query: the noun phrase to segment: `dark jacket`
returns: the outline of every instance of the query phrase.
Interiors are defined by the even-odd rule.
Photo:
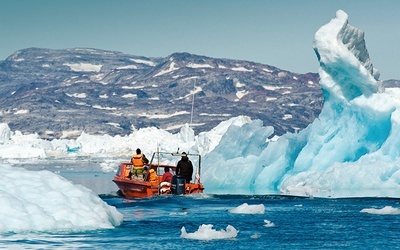
[[[186,180],[187,184],[188,183],[192,180],[193,168],[193,167],[192,163],[187,156],[182,156],[181,160],[177,163],[176,174],[180,174],[184,176]]]

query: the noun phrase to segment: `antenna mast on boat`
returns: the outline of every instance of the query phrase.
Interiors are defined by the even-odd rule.
[[[191,115],[189,127],[190,126],[192,125],[193,115],[194,109],[194,105],[195,89],[195,82],[193,79],[193,93],[192,102]]]

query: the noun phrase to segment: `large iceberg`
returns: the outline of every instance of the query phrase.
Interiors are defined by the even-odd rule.
[[[378,79],[380,74],[372,65],[365,44],[363,31],[349,25],[347,13],[339,9],[335,18],[316,32],[313,45],[320,64],[319,72],[321,85],[325,100],[323,108],[318,118],[305,129],[295,134],[285,134],[276,142],[269,143],[264,149],[257,134],[259,130],[253,130],[252,136],[259,140],[238,138],[242,147],[231,147],[229,151],[225,144],[230,144],[237,131],[228,131],[214,151],[208,154],[204,162],[206,167],[203,179],[208,192],[213,193],[221,192],[258,194],[279,193],[296,195],[331,197],[368,196],[383,196],[400,197],[400,114],[399,89],[383,89]],[[234,157],[226,158],[227,152]]]

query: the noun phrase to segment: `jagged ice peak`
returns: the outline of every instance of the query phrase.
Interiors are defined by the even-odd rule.
[[[379,74],[378,70],[374,68],[370,59],[365,43],[363,31],[348,24],[348,15],[341,10],[336,11],[336,17],[327,24],[323,26],[316,32],[313,44],[313,47],[317,55],[320,65],[319,73],[321,78],[321,86],[326,93],[333,96],[350,100],[362,94],[369,95],[382,90],[380,84],[377,80],[379,79]]]

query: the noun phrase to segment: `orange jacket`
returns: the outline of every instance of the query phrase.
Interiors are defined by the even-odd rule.
[[[149,174],[150,172],[150,179],[149,177],[150,181],[157,181],[157,175],[154,169],[150,169]]]
[[[145,164],[143,160],[143,155],[141,154],[135,154],[131,159],[131,161],[135,168],[143,168]]]

